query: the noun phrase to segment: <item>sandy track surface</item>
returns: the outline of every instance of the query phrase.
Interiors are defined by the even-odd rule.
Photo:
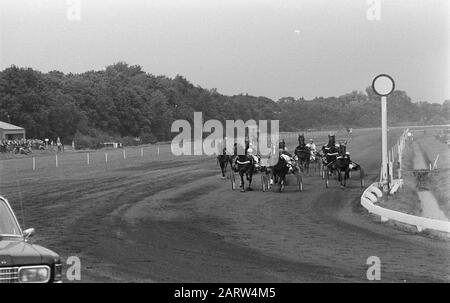
[[[381,260],[381,280],[387,282],[450,281],[450,243],[399,230],[376,222],[358,203],[362,190],[356,177],[348,182],[348,188],[342,190],[334,180],[329,189],[325,189],[324,183],[318,175],[306,176],[304,182],[304,192],[296,192],[293,179],[284,193],[270,192],[264,193],[259,190],[259,175],[255,176],[255,192],[232,191],[228,180],[222,180],[214,158],[190,158],[186,159],[164,160],[119,168],[93,175],[85,174],[67,174],[57,178],[44,178],[20,181],[20,193],[26,206],[27,226],[36,227],[38,234],[36,241],[53,249],[65,257],[76,255],[82,258],[82,281],[89,282],[114,281],[185,282],[325,282],[366,281],[366,261],[369,256],[378,256]],[[380,159],[374,157],[374,142],[381,140],[376,132],[353,138],[350,148],[353,160],[363,165],[372,180],[377,178]],[[18,209],[18,197],[17,182],[3,179],[1,186],[2,192],[8,193],[15,202],[14,208]]]

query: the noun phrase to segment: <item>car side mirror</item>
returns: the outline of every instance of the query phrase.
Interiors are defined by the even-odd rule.
[[[35,230],[34,228],[30,228],[25,230],[24,229],[23,234],[25,241],[30,237],[31,237],[35,234]]]

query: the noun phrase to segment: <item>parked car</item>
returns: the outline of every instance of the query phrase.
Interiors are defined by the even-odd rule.
[[[58,254],[50,250],[38,245],[28,243],[29,237],[33,236],[36,231],[32,228],[22,231],[15,215],[10,205],[6,199],[0,196],[0,283],[37,283],[62,282],[62,267],[61,260]]]

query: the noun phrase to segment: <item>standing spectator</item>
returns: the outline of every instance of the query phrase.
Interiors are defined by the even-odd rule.
[[[57,144],[56,142],[57,146],[58,152],[61,152],[62,150],[62,146],[59,135],[57,138]]]

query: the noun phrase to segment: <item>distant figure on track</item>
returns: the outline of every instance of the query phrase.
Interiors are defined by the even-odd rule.
[[[315,144],[313,140],[314,139],[310,139],[309,143],[305,145],[310,149],[311,155],[311,159],[309,160],[314,161],[315,161],[317,149]]]
[[[413,141],[413,136],[412,132],[408,131],[407,136],[409,141]]]
[[[217,161],[219,164],[221,169],[222,177],[220,178],[225,179],[226,177],[226,170],[229,163],[231,168],[232,162],[232,156],[228,155],[227,152],[226,148],[223,148],[222,154],[217,156]]]

